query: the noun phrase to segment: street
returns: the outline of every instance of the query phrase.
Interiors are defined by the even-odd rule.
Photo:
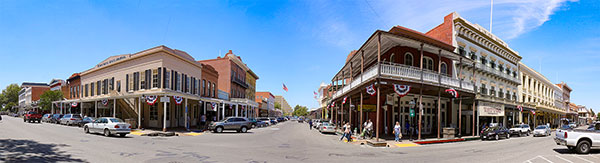
[[[551,137],[513,137],[507,140],[493,141],[473,141],[399,148],[377,148],[341,142],[338,135],[324,135],[314,130],[308,130],[307,123],[298,123],[294,121],[287,121],[274,126],[250,130],[248,133],[240,133],[228,132],[220,134],[206,133],[196,136],[160,137],[152,137],[129,135],[125,138],[115,137],[105,137],[98,134],[85,134],[81,128],[44,123],[25,123],[19,118],[4,116],[0,126],[0,161],[5,162],[474,162],[554,162],[600,162],[600,151],[595,150],[589,155],[578,155],[568,151],[565,147],[555,145]]]

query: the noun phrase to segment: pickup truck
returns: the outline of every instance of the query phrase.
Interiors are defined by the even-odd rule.
[[[30,122],[28,123],[35,122],[40,123],[42,118],[42,114],[36,113],[38,112],[30,111],[26,113],[23,118],[24,122]]]
[[[512,128],[510,128],[509,133],[512,135],[518,135],[519,137],[525,134],[526,134],[528,137],[531,132],[530,126],[527,124],[519,124],[521,125],[517,125]]]
[[[588,129],[575,129],[568,127],[556,130],[556,134],[554,139],[557,145],[567,146],[569,150],[574,150],[580,154],[586,154],[590,152],[593,147],[600,147],[600,122],[595,122],[597,123],[591,125]]]

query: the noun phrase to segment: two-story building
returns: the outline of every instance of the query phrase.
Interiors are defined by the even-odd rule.
[[[49,85],[45,83],[23,82],[21,85],[21,89],[19,92],[18,107],[19,112],[30,110],[39,108],[38,107],[38,103],[42,94],[50,89]]]
[[[519,95],[521,98],[521,102],[525,105],[535,107],[535,114],[531,114],[531,116],[523,117],[523,119],[527,119],[528,124],[535,126],[545,124],[550,124],[551,127],[555,128],[560,125],[560,118],[566,116],[567,109],[564,102],[562,89],[548,80],[545,76],[522,63],[519,63],[520,67],[520,74],[523,84],[519,86]],[[533,118],[534,122],[530,122]]]

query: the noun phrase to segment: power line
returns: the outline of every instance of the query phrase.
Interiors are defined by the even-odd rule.
[[[381,21],[382,25],[385,25],[385,23],[381,17],[371,5],[368,0],[365,0],[365,1],[369,7],[373,12],[379,19]]]

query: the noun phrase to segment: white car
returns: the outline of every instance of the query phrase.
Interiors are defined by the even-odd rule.
[[[331,133],[335,134],[336,132],[336,127],[333,125],[327,122],[323,122],[319,128],[317,129],[322,133]]]
[[[514,135],[523,136],[521,135],[526,134],[528,137],[531,131],[530,126],[527,124],[519,124],[521,125],[517,125],[512,128],[509,129],[509,134]]]
[[[96,119],[94,122],[85,124],[84,127],[84,132],[87,133],[101,133],[105,136],[110,136],[114,134],[118,134],[121,137],[123,137],[131,132],[131,125],[118,118],[108,117],[103,117]]]
[[[533,132],[533,135],[534,137],[539,136],[549,136],[551,135],[551,131],[550,127],[549,127],[545,125],[538,125]]]
[[[567,146],[569,150],[574,150],[580,154],[586,154],[590,152],[593,147],[600,147],[600,123],[596,123],[592,125],[586,130],[584,129],[561,128],[556,131],[556,135],[554,139],[557,145]]]

